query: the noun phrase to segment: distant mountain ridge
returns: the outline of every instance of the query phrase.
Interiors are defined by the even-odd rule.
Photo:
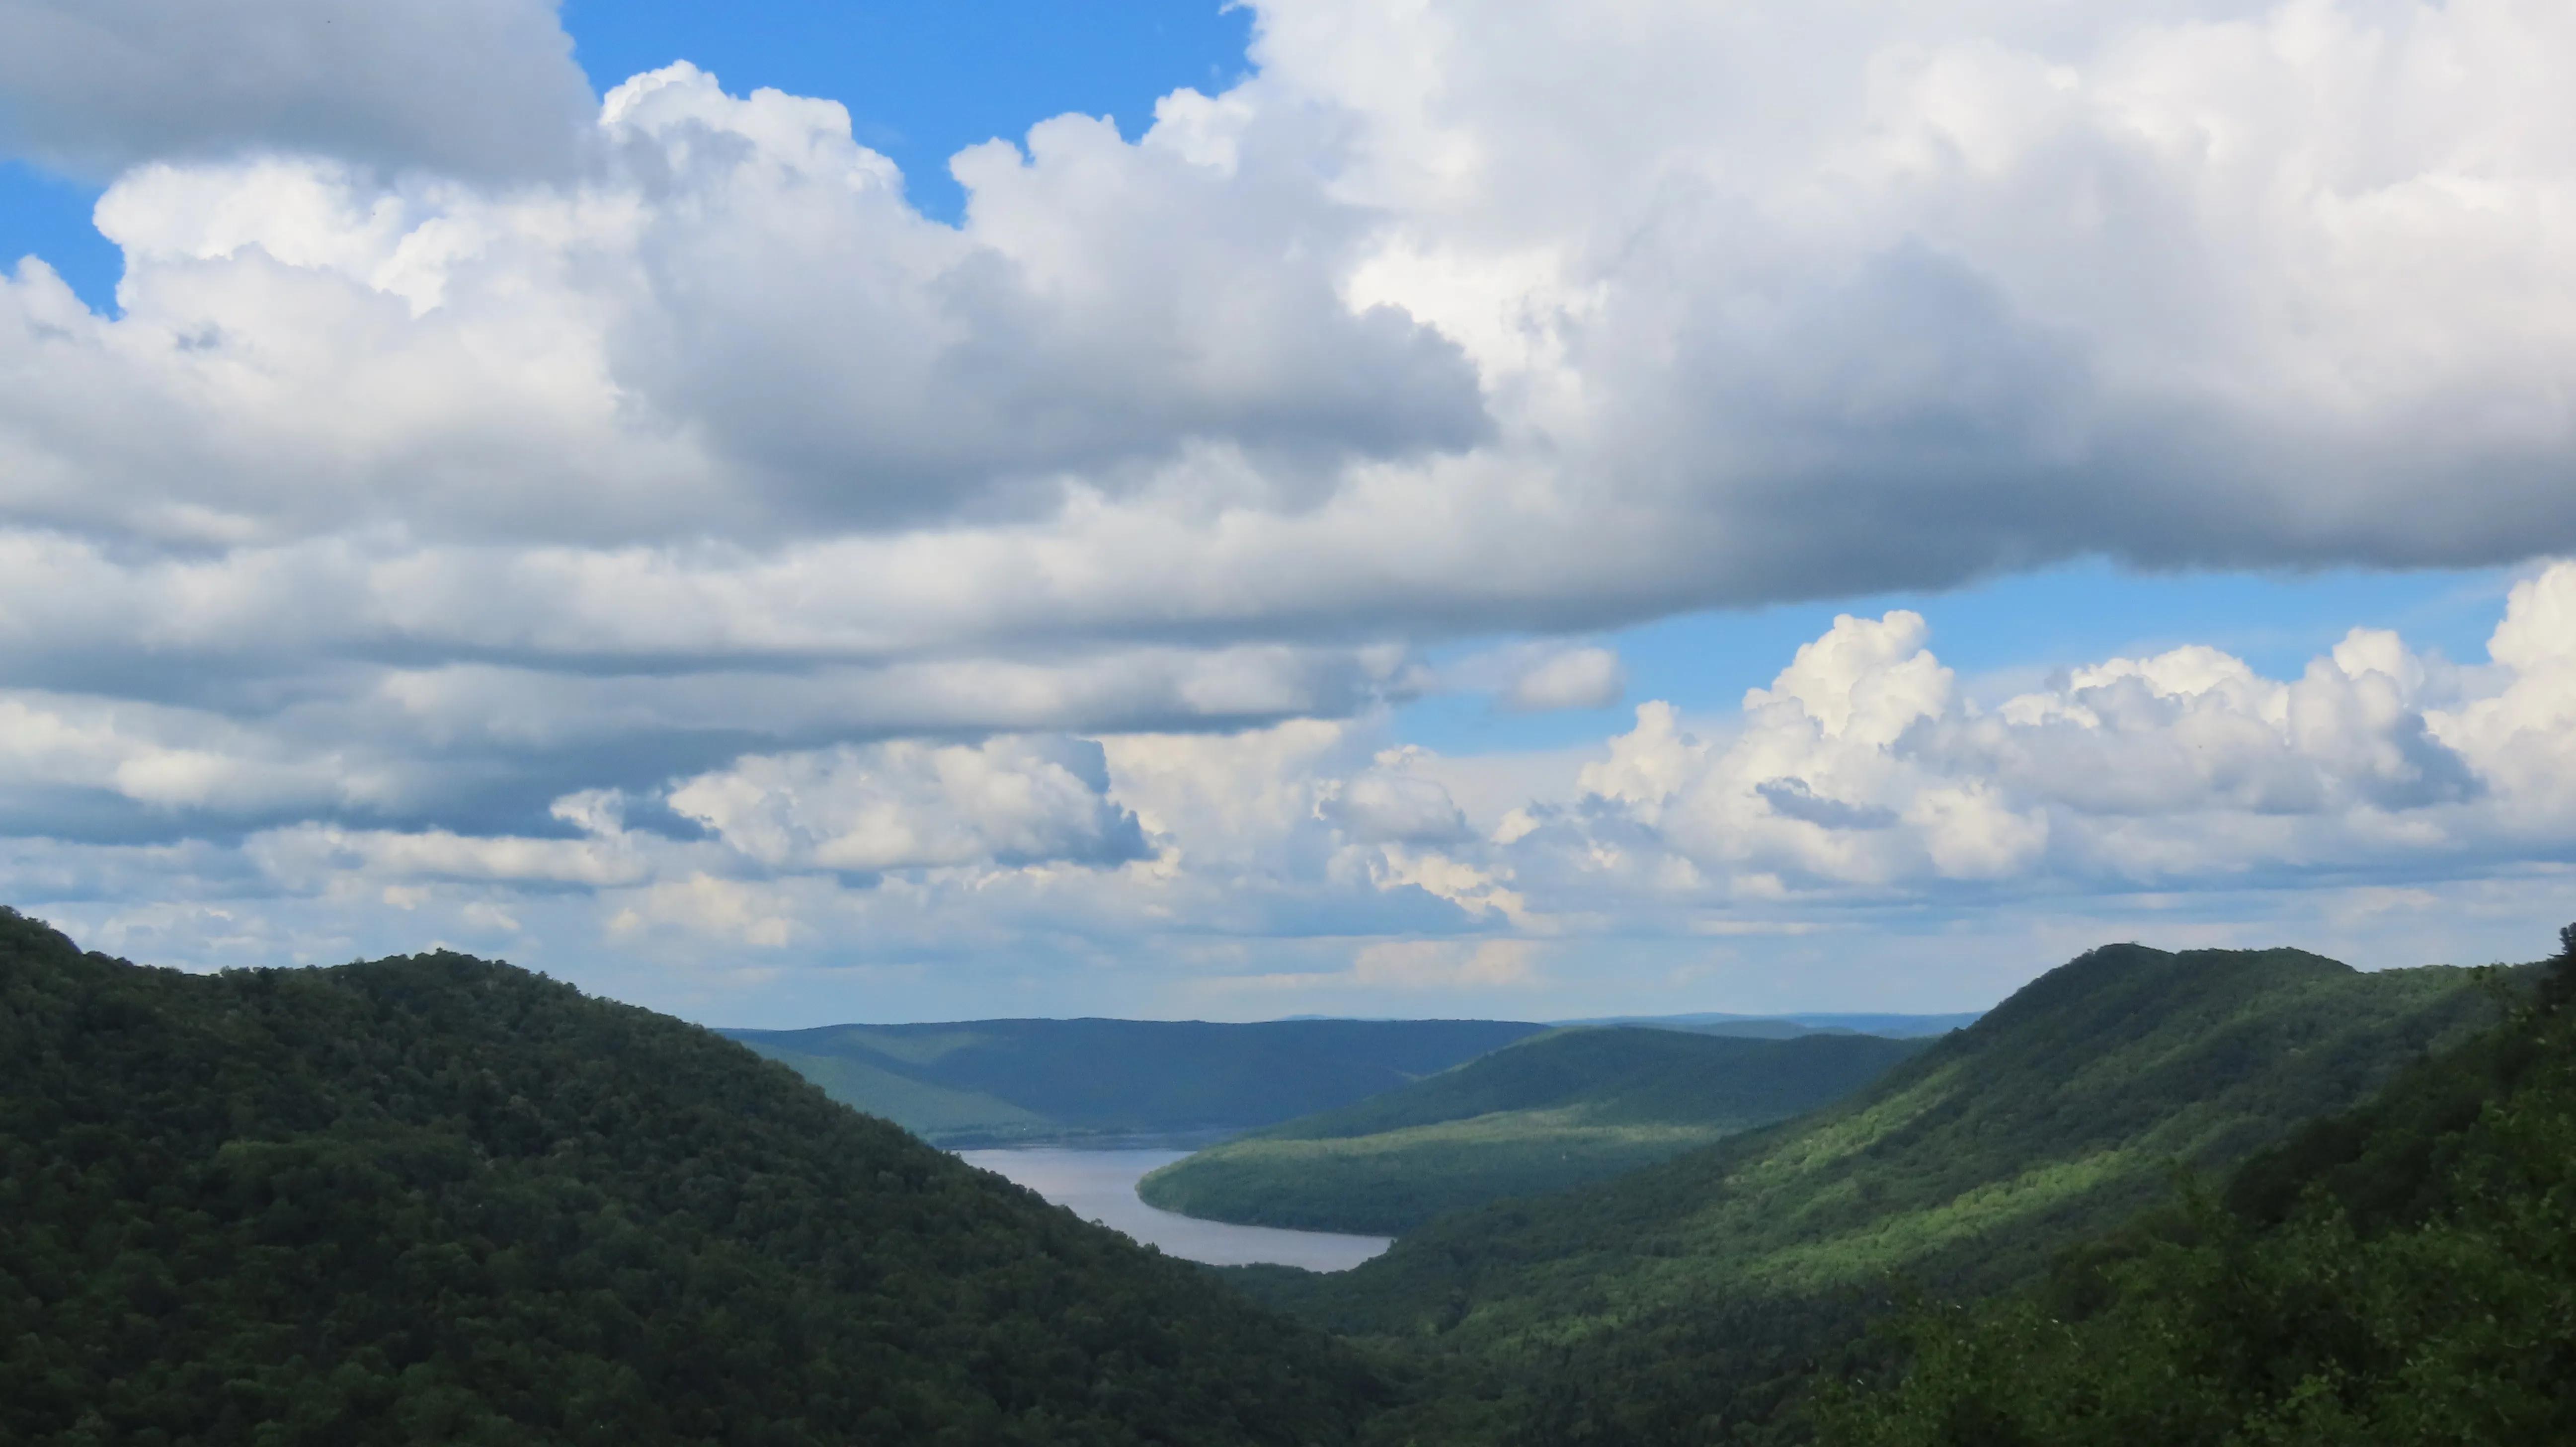
[[[1415,1229],[1440,1213],[1599,1180],[1831,1102],[1863,1086],[1929,1043],[1839,1032],[1774,1039],[1620,1026],[1583,1026],[1530,1037],[1399,1089],[1209,1147],[1146,1177],[1138,1192],[1149,1204],[1205,1218],[1317,1230],[1394,1234]]]
[[[1087,1138],[1211,1136],[1254,1128],[1348,1104],[1407,1084],[1549,1028],[1529,1022],[1300,1020],[1234,1024],[1188,1021],[998,1019],[981,1021],[892,1025],[837,1025],[790,1031],[729,1029],[718,1032],[794,1069],[845,1105],[895,1121],[934,1143],[953,1147]]]

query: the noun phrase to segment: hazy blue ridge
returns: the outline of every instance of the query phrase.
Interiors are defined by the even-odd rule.
[[[1019,1020],[893,1025],[839,1025],[789,1031],[727,1029],[723,1034],[795,1069],[844,1104],[894,1121],[939,1144],[959,1146],[1097,1137],[1207,1136],[1263,1126],[1351,1103],[1393,1089],[1550,1028],[1529,1022],[1301,1020],[1240,1024],[1086,1019]]]
[[[1559,1190],[1639,1168],[1749,1128],[1780,1120],[1848,1095],[1927,1043],[1839,1033],[1767,1039],[1612,1026],[1567,1028],[1526,1039],[1400,1089],[1210,1147],[1145,1177],[1139,1193],[1151,1204],[1195,1217],[1306,1229],[1392,1234],[1413,1230],[1438,1215],[1509,1197]]]

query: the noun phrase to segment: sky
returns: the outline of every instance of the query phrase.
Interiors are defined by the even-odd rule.
[[[2304,946],[2368,967],[2538,957],[2576,906],[2576,103],[2551,58],[2576,52],[2576,12],[2557,0],[1939,0],[1923,5],[1466,3],[699,5],[533,0],[0,0],[0,725],[0,898],[107,952],[197,970],[463,948],[712,1024],[1078,1015],[1221,1018],[1975,1010],[2091,945]]]

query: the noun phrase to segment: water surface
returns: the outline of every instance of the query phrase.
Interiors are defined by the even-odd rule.
[[[1343,1271],[1385,1250],[1393,1238],[1303,1231],[1205,1221],[1150,1207],[1135,1195],[1136,1182],[1149,1171],[1184,1157],[1188,1152],[1165,1149],[1087,1149],[1035,1147],[960,1151],[959,1158],[1037,1191],[1046,1199],[1172,1255],[1213,1265],[1277,1263],[1321,1271]]]

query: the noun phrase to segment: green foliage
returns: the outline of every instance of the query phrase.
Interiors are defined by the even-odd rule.
[[[1391,1090],[1547,1028],[1517,1022],[1304,1020],[1240,1024],[1082,1019],[827,1027],[794,1031],[730,1030],[722,1033],[804,1074],[833,1098],[952,1147],[1106,1136],[1185,1136],[1237,1131],[1340,1106]]]
[[[1445,1215],[1354,1272],[1206,1271],[1164,1259],[860,1115],[711,1033],[452,953],[322,970],[187,976],[84,955],[44,927],[0,911],[0,1441],[54,1444],[711,1442],[1663,1444],[1796,1441],[1812,1383],[1850,1380],[1820,1418],[1837,1443],[2528,1441],[2576,1439],[2564,1384],[2576,1378],[2576,964],[2563,963],[2506,1028],[2481,1034],[2515,992],[2447,969],[2360,974],[2302,953],[2093,951],[1839,1102],[1593,1186]],[[1703,1075],[1658,1072],[1696,1049],[1884,1048],[1846,1038],[1632,1041],[1589,1030],[1548,1037],[1379,1101],[1263,1135],[1264,1147],[1411,1152],[1548,1131],[1647,1140],[1677,1109],[1753,1108]],[[887,1032],[863,1050],[799,1049],[968,1118],[1143,1037],[1077,1031],[1086,1051],[1001,1048],[992,1023]],[[1110,1079],[1047,1119],[1175,1121],[1260,1094],[1226,1077],[1198,1092]],[[1340,1058],[1343,1083],[1439,1053],[1400,1034],[1314,1037],[1267,1062]],[[1212,1274],[1354,1337],[1371,1362],[1215,1289]],[[2176,1170],[2235,1170],[2224,1192],[2164,1205]],[[1892,1282],[1978,1307],[1896,1311]],[[1139,1076],[1190,1068],[1184,1050],[1163,1052]]]
[[[2473,1043],[2411,1068],[2365,1108],[2314,1125],[2238,1170],[2221,1202],[2196,1189],[2118,1235],[2066,1256],[2045,1287],[1966,1308],[1917,1308],[1895,1330],[1909,1361],[1898,1385],[1837,1392],[1822,1414],[1825,1440],[1854,1447],[2119,1442],[2188,1444],[2510,1443],[2576,1440],[2576,1089],[2576,926],[2534,1002]]]
[[[1346,1439],[1377,1389],[1345,1350],[1241,1302],[1205,1277],[858,1114],[715,1034],[484,961],[444,953],[328,969],[184,975],[82,954],[51,929],[0,910],[0,1442],[37,1444],[706,1443],[1304,1443]]]
[[[1783,1119],[1847,1095],[1922,1048],[1922,1042],[1822,1033],[1787,1039],[1737,1038],[1648,1028],[1567,1029],[1524,1040],[1427,1079],[1338,1110],[1307,1116],[1207,1149],[1146,1176],[1139,1194],[1156,1206],[1206,1218],[1308,1229],[1394,1234],[1414,1230],[1437,1215],[1510,1197],[1562,1190],[1648,1165],[1745,1129]]]
[[[2496,1008],[2461,969],[2360,972],[2300,951],[2167,953],[2126,944],[2093,951],[2035,982],[1969,1028],[1946,1037],[1846,1101],[1595,1186],[1442,1218],[1350,1273],[1240,1272],[1236,1278],[1258,1295],[1414,1361],[1425,1379],[1456,1383],[1381,1421],[1386,1441],[1689,1442],[1793,1440],[1799,1431],[1790,1407],[1819,1370],[1839,1371],[1895,1279],[1958,1295],[2035,1280],[2060,1248],[2119,1222],[2162,1194],[2175,1166],[2227,1167],[2314,1116],[2351,1107],[2424,1050],[2484,1026]]]

